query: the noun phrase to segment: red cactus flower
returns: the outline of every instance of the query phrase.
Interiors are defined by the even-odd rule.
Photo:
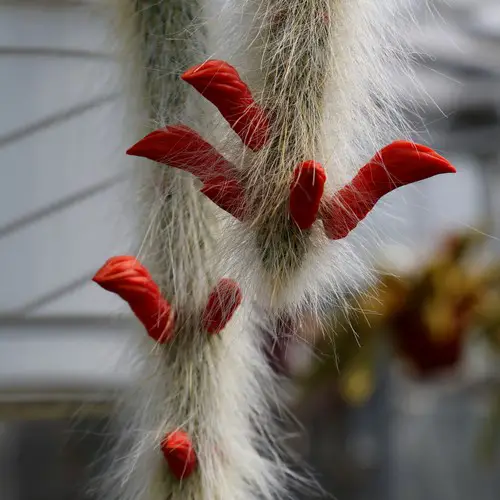
[[[235,68],[224,61],[216,60],[209,60],[186,71],[181,78],[192,86],[209,101],[216,106],[222,115],[246,146],[255,151],[261,149],[267,141],[269,136],[269,120],[264,110],[257,105],[248,87],[241,79]]]
[[[221,332],[230,320],[241,303],[242,299],[241,290],[237,283],[229,279],[221,279],[210,295],[202,317],[202,323],[205,330],[211,334],[216,334]]]
[[[323,168],[320,164],[313,161],[306,161],[301,164],[295,169],[293,182],[291,188],[289,205],[291,217],[300,229],[304,230],[310,228],[316,220],[322,197],[326,180],[326,175]]]
[[[223,175],[230,177],[234,176],[234,166],[219,153],[216,149],[193,130],[183,125],[175,125],[154,131],[147,135],[126,151],[128,155],[142,157],[189,172],[204,182],[212,177]]]
[[[396,141],[378,152],[371,161],[362,168],[350,183],[334,195],[325,205],[322,211],[325,230],[330,239],[340,239],[346,236],[363,220],[376,204],[380,198],[399,187],[426,179],[439,174],[456,172],[455,168],[444,158],[430,148],[407,141]]]
[[[171,472],[179,481],[190,476],[196,468],[198,463],[196,455],[189,436],[183,430],[177,430],[166,435],[161,444],[161,449]]]
[[[128,150],[126,154],[147,158],[186,171],[197,177],[204,183],[201,192],[220,207],[238,219],[242,218],[244,211],[244,191],[236,178],[236,171],[233,165],[220,154],[217,150],[194,131],[183,125],[177,125],[154,131],[146,136]]]
[[[117,256],[108,260],[100,270],[93,276],[93,281],[106,290],[116,294],[126,301],[138,319],[144,326],[149,336],[160,343],[164,343],[171,339],[174,327],[174,314],[170,305],[162,296],[160,290],[145,267],[140,264],[134,256]]]

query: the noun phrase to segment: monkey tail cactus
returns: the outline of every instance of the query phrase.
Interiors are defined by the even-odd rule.
[[[122,500],[239,500],[283,498],[287,472],[271,430],[269,410],[277,395],[259,324],[278,322],[283,315],[298,323],[303,310],[320,312],[321,298],[338,294],[338,286],[356,257],[344,240],[366,216],[379,200],[394,189],[442,173],[453,172],[455,168],[430,148],[399,138],[403,131],[392,97],[390,68],[403,69],[404,52],[395,35],[399,21],[394,4],[372,0],[249,0],[206,3],[204,8],[195,0],[119,0],[124,57],[132,63],[133,90],[156,127],[128,149],[127,154],[151,160],[138,165],[143,209],[144,240],[138,256],[112,256],[95,275],[94,282],[125,300],[144,328],[137,351],[144,372],[135,392],[126,398],[121,415],[124,425],[106,495]]]

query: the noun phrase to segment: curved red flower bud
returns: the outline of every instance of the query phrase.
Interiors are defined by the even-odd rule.
[[[406,141],[396,141],[384,148],[375,155],[373,159],[362,168],[350,183],[339,191],[327,202],[322,211],[324,225],[327,236],[332,239],[340,239],[346,236],[363,220],[376,204],[380,198],[399,187],[426,179],[436,175],[447,173],[455,173],[456,169],[444,158],[428,147]]]
[[[109,259],[93,278],[96,283],[106,290],[116,294],[128,303],[131,309],[144,326],[149,336],[161,344],[171,339],[174,327],[174,314],[170,305],[162,296],[160,290],[145,267],[140,264],[134,256],[117,256]]]
[[[167,434],[161,443],[161,449],[170,470],[175,477],[180,480],[187,478],[193,473],[197,466],[198,461],[193,446],[189,437],[184,431],[179,430]]]
[[[239,220],[243,219],[245,209],[244,189],[236,179],[229,179],[223,176],[220,176],[206,181],[203,187],[200,191],[212,201],[221,208]]]
[[[257,105],[248,87],[241,79],[235,68],[224,61],[216,60],[209,60],[186,71],[181,78],[192,86],[209,101],[216,106],[224,118],[246,146],[255,151],[261,149],[268,140],[270,124],[267,115],[263,109]]]
[[[234,171],[233,165],[222,156],[215,148],[189,127],[182,125],[175,125],[151,132],[133,146],[126,151],[128,155],[142,157],[186,171],[194,175],[203,181],[220,174],[229,175]]]
[[[323,168],[319,163],[312,161],[306,161],[301,164],[295,169],[293,182],[291,187],[290,198],[290,213],[292,218],[299,228],[303,230],[310,228],[316,219],[323,194],[326,180],[326,175]]]
[[[232,280],[226,278],[221,279],[210,295],[202,317],[202,323],[205,330],[211,334],[216,334],[221,332],[230,320],[241,303],[242,299],[242,294],[240,288],[237,283]]]

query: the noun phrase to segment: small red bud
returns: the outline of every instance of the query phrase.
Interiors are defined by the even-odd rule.
[[[242,299],[241,291],[237,283],[229,279],[221,279],[210,295],[202,317],[202,323],[205,330],[211,334],[216,334],[221,332],[230,320],[241,303]]]
[[[299,228],[304,230],[310,228],[316,220],[323,193],[326,180],[326,175],[323,168],[320,164],[313,161],[302,162],[295,170],[293,182],[291,187],[290,200],[290,213],[292,218]]]
[[[161,444],[161,449],[171,472],[179,481],[188,477],[193,473],[197,466],[197,457],[188,434],[181,430],[177,430],[166,435]]]

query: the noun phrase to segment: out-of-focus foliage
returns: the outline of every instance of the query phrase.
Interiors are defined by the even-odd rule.
[[[409,373],[417,380],[429,380],[444,373],[454,372],[460,365],[466,344],[474,335],[485,339],[500,356],[500,263],[480,264],[479,256],[487,237],[478,232],[467,232],[448,236],[431,259],[412,271],[397,277],[386,270],[380,271],[378,284],[374,290],[352,299],[350,313],[331,317],[326,331],[318,332],[313,341],[317,356],[310,370],[301,380],[306,390],[334,382],[346,404],[357,405],[365,403],[376,388],[375,365],[382,346],[398,358]],[[491,430],[500,429],[500,409],[492,411]]]

